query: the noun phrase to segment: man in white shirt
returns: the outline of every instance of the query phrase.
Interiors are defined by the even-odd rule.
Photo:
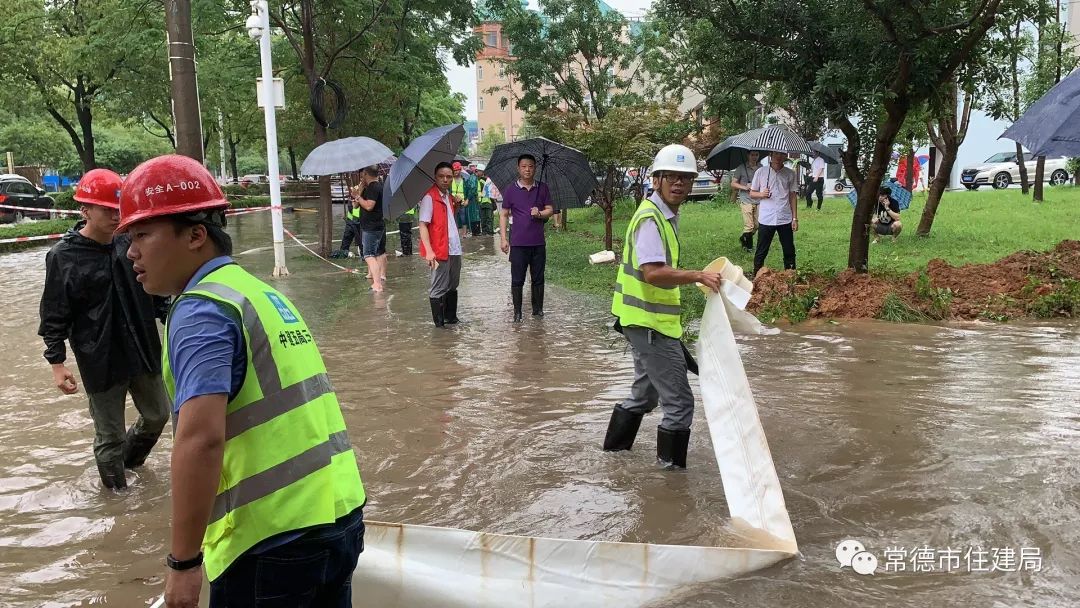
[[[758,232],[759,236],[755,254],[753,275],[756,276],[766,260],[774,235],[779,235],[782,248],[785,269],[795,269],[796,256],[794,234],[798,229],[798,176],[793,170],[784,166],[788,156],[786,152],[771,152],[769,156],[769,165],[757,169],[752,182],[750,196],[758,202]]]
[[[817,209],[820,210],[822,206],[824,185],[826,169],[826,162],[817,151],[813,151],[809,178],[806,190],[806,205],[807,209],[812,208],[812,194],[816,193],[818,202]]]

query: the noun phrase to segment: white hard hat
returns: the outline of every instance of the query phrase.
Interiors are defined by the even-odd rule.
[[[479,163],[476,165],[476,169],[480,171],[484,171],[486,168],[486,164],[484,163]]]
[[[685,146],[677,144],[671,144],[661,149],[657,154],[653,162],[652,169],[652,175],[666,171],[698,174],[698,169],[696,159],[692,151]]]

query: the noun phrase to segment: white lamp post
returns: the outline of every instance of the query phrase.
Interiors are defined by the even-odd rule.
[[[245,22],[251,39],[259,41],[262,77],[261,82],[264,111],[273,234],[274,266],[273,277],[288,276],[289,272],[285,264],[284,240],[281,197],[275,110],[277,99],[275,93],[275,84],[273,80],[269,12],[267,0],[251,0],[252,14]]]

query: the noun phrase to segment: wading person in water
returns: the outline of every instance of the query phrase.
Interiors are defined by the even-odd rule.
[[[84,174],[73,197],[80,203],[83,218],[46,256],[46,279],[40,306],[39,334],[45,340],[45,359],[51,364],[56,387],[67,395],[79,391],[72,372],[66,367],[65,339],[70,343],[88,397],[90,414],[95,426],[94,454],[100,478],[107,488],[126,488],[125,468],[142,466],[169,419],[169,404],[161,378],[161,348],[156,319],[164,321],[168,306],[167,299],[148,296],[139,285],[127,255],[129,240],[125,235],[113,236],[119,220],[119,195],[123,180],[110,170],[96,169]],[[125,401],[129,393],[140,416],[125,432]]]
[[[420,252],[431,270],[431,279],[429,298],[433,323],[437,327],[458,323],[457,311],[462,252],[461,239],[455,219],[455,200],[452,196],[451,189],[455,171],[451,164],[443,162],[435,167],[435,183],[424,196],[419,205],[420,239]]]
[[[232,241],[224,230],[226,198],[204,166],[187,157],[168,155],[142,163],[126,180],[121,197],[121,230],[132,236],[128,255],[147,293],[177,296],[166,325],[165,384],[174,402],[175,433],[171,472],[172,521],[165,595],[168,608],[197,608],[204,571],[210,582],[210,608],[272,605],[276,606],[351,607],[351,578],[364,543],[363,507],[366,496],[338,402],[319,351],[302,316],[286,296],[244,270],[231,259]]]
[[[630,395],[614,408],[603,444],[604,451],[631,450],[644,415],[659,406],[663,408],[663,417],[657,430],[657,461],[666,468],[685,468],[694,404],[681,338],[682,334],[680,286],[699,283],[719,292],[721,280],[717,273],[679,269],[680,249],[678,234],[679,210],[689,195],[698,170],[694,154],[683,145],[668,145],[656,155],[652,168],[653,194],[641,202],[628,226],[611,309],[632,349],[635,373]]]

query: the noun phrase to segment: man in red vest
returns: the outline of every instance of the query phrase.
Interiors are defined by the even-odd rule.
[[[436,327],[458,323],[457,308],[462,251],[460,237],[455,219],[455,205],[449,191],[454,177],[454,171],[451,163],[441,162],[435,168],[435,183],[428,191],[420,202],[419,213],[420,253],[432,270],[429,298],[433,321]]]

